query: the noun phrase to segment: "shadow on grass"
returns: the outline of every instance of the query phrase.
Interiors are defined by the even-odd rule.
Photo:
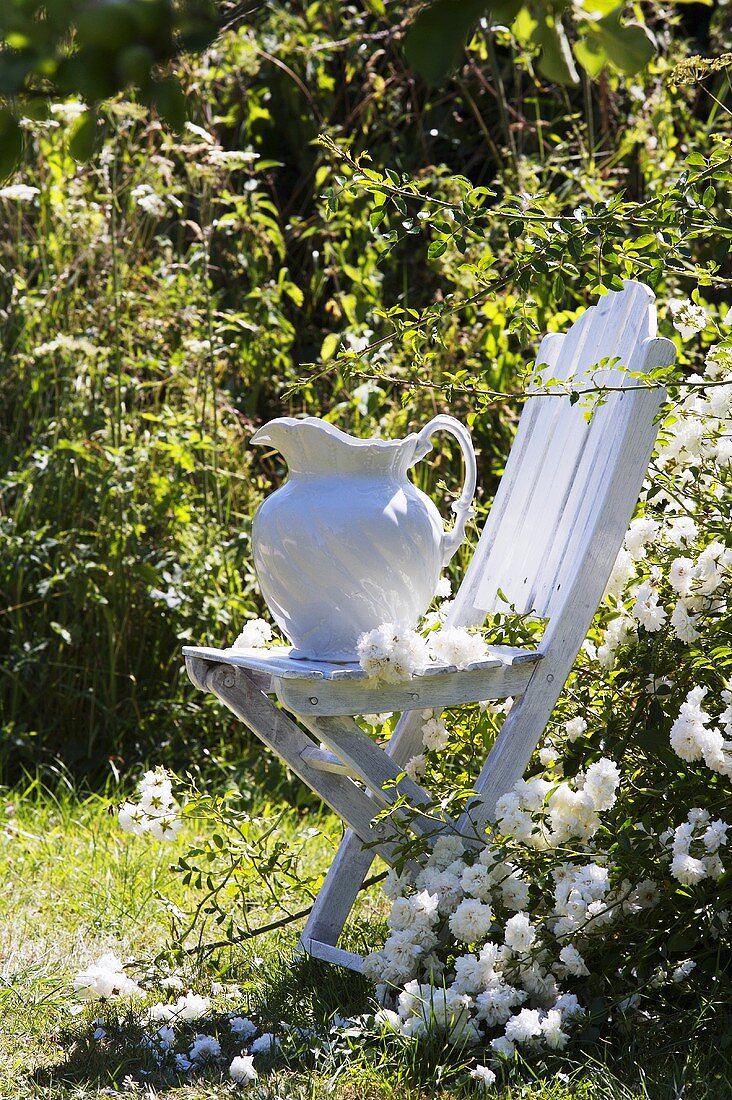
[[[307,957],[292,958],[291,951],[278,951],[263,959],[247,960],[230,968],[228,978],[242,982],[248,1013],[256,1018],[260,1033],[270,1031],[283,1039],[283,1050],[271,1059],[258,1054],[259,1082],[247,1094],[260,1100],[308,1100],[325,1095],[343,1100],[417,1100],[421,1097],[459,1099],[476,1097],[476,1085],[468,1080],[468,1062],[489,1060],[485,1051],[446,1051],[439,1040],[420,1044],[374,1038],[332,1030],[336,1017],[351,1018],[374,1010],[373,986],[357,974]],[[712,1019],[692,1014],[655,1024],[643,1020],[623,1034],[615,1032],[563,1055],[513,1067],[490,1094],[499,1100],[732,1100],[732,1015],[723,1011]],[[186,1051],[198,1032],[217,1036],[221,1042],[222,1060],[190,1077],[158,1066],[142,1044],[143,1029],[132,1013],[114,1019],[104,1011],[110,1038],[93,1039],[93,1027],[69,1029],[60,1036],[67,1055],[62,1063],[35,1072],[30,1080],[45,1100],[62,1100],[71,1087],[86,1096],[102,1095],[104,1089],[122,1089],[128,1076],[156,1096],[185,1087],[184,1095],[192,1100],[232,1095],[227,1066],[243,1047],[231,1034],[226,1013],[176,1027],[176,1051]],[[351,928],[349,947],[363,949],[367,926]],[[307,1029],[311,1029],[325,1041],[311,1050]],[[246,1011],[239,1003],[231,1011]]]
[[[307,1053],[305,1040],[297,1038],[299,1029],[313,1029],[319,1036],[327,1036],[335,1018],[363,1013],[373,1006],[372,986],[358,975],[303,956],[293,959],[290,951],[268,956],[252,968],[250,959],[242,975],[232,966],[227,977],[244,985],[246,1009],[240,1004],[232,1005],[232,1013],[254,1015],[261,1033],[270,1031],[285,1039],[283,1052],[270,1060],[262,1054],[256,1058],[262,1077],[256,1096],[309,1095],[307,1080],[317,1068],[317,1060]],[[35,1069],[28,1082],[45,1097],[60,1096],[65,1088],[83,1089],[83,1095],[98,1095],[102,1089],[124,1089],[126,1077],[158,1094],[189,1084],[193,1095],[219,1095],[210,1091],[218,1085],[228,1093],[228,1067],[232,1058],[242,1052],[242,1043],[232,1036],[227,1013],[217,1013],[200,1020],[175,1026],[175,1052],[186,1053],[198,1033],[216,1036],[221,1042],[221,1060],[190,1076],[158,1063],[145,1043],[145,1033],[154,1034],[160,1023],[143,1027],[132,1011],[117,1015],[109,1006],[99,1006],[96,1013],[104,1022],[105,1035],[95,1038],[95,1025],[65,1027],[56,1038],[66,1056],[54,1065]],[[301,1080],[284,1093],[279,1092],[281,1074],[296,1071]],[[268,1078],[272,1077],[272,1091],[268,1087]]]

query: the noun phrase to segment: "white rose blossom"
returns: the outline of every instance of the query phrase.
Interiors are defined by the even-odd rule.
[[[687,339],[702,331],[706,327],[708,318],[704,308],[694,303],[688,299],[674,299],[669,302],[669,309],[672,316],[673,324],[683,339]]]
[[[120,806],[118,813],[119,824],[123,831],[136,835],[148,833],[158,840],[175,840],[182,826],[182,821],[179,815],[180,807],[173,795],[171,778],[164,769],[158,768],[145,773],[138,785],[139,802],[127,801]]]

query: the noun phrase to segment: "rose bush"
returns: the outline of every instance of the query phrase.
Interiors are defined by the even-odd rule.
[[[704,996],[727,980],[731,943],[732,878],[726,853],[732,819],[732,640],[729,600],[732,583],[732,548],[729,543],[730,432],[732,405],[732,344],[727,313],[699,373],[689,375],[667,407],[638,512],[628,530],[601,607],[549,729],[524,780],[497,802],[497,816],[481,846],[453,837],[439,840],[420,873],[390,873],[387,890],[392,902],[387,943],[367,958],[365,969],[385,1006],[376,1022],[412,1037],[437,1030],[451,1041],[492,1047],[495,1059],[564,1048],[574,1032],[607,1023],[660,1016],[665,999],[676,1001],[689,991]],[[475,722],[462,722],[457,715],[424,715],[424,754],[413,764],[429,788],[445,797],[480,727],[491,721],[489,707]],[[709,327],[710,319],[702,308],[683,302],[669,312],[684,338]],[[436,722],[446,735],[434,741]]]

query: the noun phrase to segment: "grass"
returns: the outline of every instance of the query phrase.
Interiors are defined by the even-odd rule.
[[[189,1081],[161,1077],[140,1047],[140,1009],[112,1012],[108,1006],[89,1006],[75,1016],[70,982],[74,972],[108,949],[135,963],[136,978],[171,946],[170,904],[190,904],[189,892],[170,868],[175,849],[122,835],[109,811],[110,801],[97,795],[81,798],[66,790],[55,796],[34,783],[24,791],[4,792],[0,806],[0,1100],[52,1100],[140,1093],[147,1098],[168,1095],[185,1100],[233,1096],[238,1090],[215,1068]],[[213,981],[224,986],[212,1001],[212,1019],[199,1027],[227,1037],[225,1011],[248,1012],[284,1035],[281,1022],[325,1028],[335,1014],[358,1014],[374,1002],[368,984],[349,973],[308,960],[292,961],[297,928],[287,928],[208,958],[193,953],[177,967],[189,987],[208,995]],[[286,1040],[283,1056],[261,1071],[260,1081],[245,1093],[257,1100],[300,1100],[324,1096],[340,1100],[418,1100],[429,1097],[450,1100],[479,1095],[459,1058],[451,1061],[437,1048],[365,1043],[356,1029],[326,1043],[315,1055]],[[505,1100],[654,1100],[721,1100],[732,1095],[732,1068],[717,1051],[687,1037],[687,1041],[649,1054],[643,1036],[625,1036],[622,1056],[607,1064],[587,1053],[574,1068],[565,1063],[538,1073],[525,1066],[495,1094]],[[377,938],[379,925],[378,898],[367,898],[351,931],[354,942]],[[325,866],[338,831],[331,820],[323,817],[310,859]],[[282,830],[295,843],[302,830],[302,818],[294,812],[283,819]],[[108,1037],[94,1040],[94,1018],[105,1018]],[[184,842],[195,839],[195,823],[187,822]],[[236,1044],[222,1039],[227,1056],[236,1052]]]

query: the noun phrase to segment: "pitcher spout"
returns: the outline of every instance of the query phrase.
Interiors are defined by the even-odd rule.
[[[363,439],[351,436],[329,422],[317,417],[280,417],[262,426],[249,441],[254,445],[269,445],[283,455],[291,473],[318,474],[364,473],[372,471],[404,473],[414,460],[415,434],[401,440]]]

